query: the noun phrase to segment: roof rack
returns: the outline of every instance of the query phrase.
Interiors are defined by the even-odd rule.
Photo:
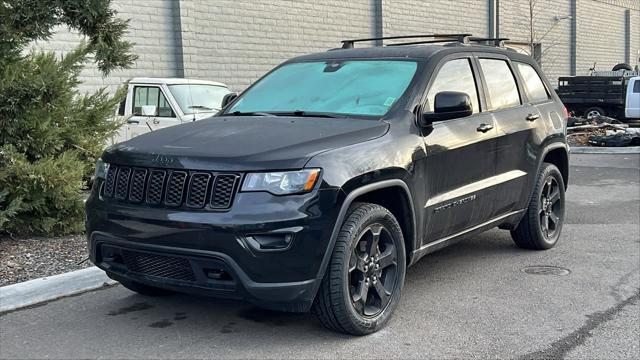
[[[380,41],[388,40],[403,39],[435,38],[435,40],[418,41],[406,43],[387,45],[390,46],[395,46],[428,43],[451,42],[456,41],[465,44],[469,42],[469,38],[473,35],[466,33],[461,34],[435,34],[413,35],[397,36],[379,37],[358,39],[342,40],[342,48],[347,49],[354,48],[354,44],[357,42]]]
[[[493,46],[500,47],[505,47],[505,46],[504,42],[510,40],[509,38],[498,38],[478,37],[470,37],[468,40],[472,42],[481,43],[483,42],[487,44],[492,43]]]

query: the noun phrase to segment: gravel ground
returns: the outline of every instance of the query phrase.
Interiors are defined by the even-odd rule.
[[[0,287],[37,278],[55,275],[92,266],[88,260],[80,263],[88,257],[85,235],[83,234],[50,238],[44,237],[33,237],[12,239],[7,237],[0,237]]]

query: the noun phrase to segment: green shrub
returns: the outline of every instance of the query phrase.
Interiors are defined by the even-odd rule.
[[[80,194],[93,171],[95,162],[114,132],[121,124],[113,120],[114,111],[125,94],[126,88],[122,88],[111,96],[104,88],[89,96],[77,93],[78,78],[88,50],[82,45],[59,60],[51,53],[32,53],[2,69],[0,88],[0,139],[3,146],[0,168],[0,229],[10,233],[62,234],[80,231],[82,226],[82,204]]]
[[[0,150],[0,163],[3,169],[0,173],[0,180],[3,190],[0,194],[0,204],[5,204],[0,211],[0,227],[10,233],[63,234],[81,231],[83,222],[83,203],[80,190],[83,185],[82,177],[84,169],[77,165],[82,164],[75,151],[68,151],[56,157],[47,156],[32,162],[28,160],[24,154],[18,152],[11,146],[3,146]]]
[[[126,88],[122,87],[114,94],[110,94],[103,88],[92,94],[80,94],[77,89],[79,75],[90,56],[105,75],[112,70],[130,66],[136,57],[128,52],[133,45],[121,39],[128,23],[116,17],[109,0],[55,0],[51,1],[31,0],[16,0],[9,2],[0,2],[0,233],[19,234],[64,234],[82,231],[83,211],[82,193],[92,173],[95,162],[110,137],[121,124],[112,120],[116,108],[125,95]],[[89,39],[61,58],[50,52],[36,52],[24,53],[24,48],[34,40],[46,40],[51,34],[51,29],[60,24],[77,30]]]

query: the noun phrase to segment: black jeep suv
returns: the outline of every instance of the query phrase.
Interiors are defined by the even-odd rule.
[[[354,334],[369,334],[383,327],[399,303],[407,268],[425,255],[463,238],[496,227],[509,230],[517,246],[529,249],[549,249],[557,243],[563,223],[568,170],[565,108],[532,58],[493,44],[494,39],[477,39],[463,34],[434,36],[431,40],[365,48],[353,48],[357,40],[344,41],[343,48],[295,58],[278,66],[237,97],[227,96],[225,109],[212,118],[155,131],[107,148],[97,165],[96,180],[86,206],[86,224],[91,261],[128,289],[147,295],[181,292],[244,299],[266,308],[298,312],[314,310],[323,324],[333,330]]]

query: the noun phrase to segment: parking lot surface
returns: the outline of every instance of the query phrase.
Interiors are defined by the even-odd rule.
[[[555,357],[578,358],[639,358],[640,352],[640,155],[581,155],[572,155],[565,227],[557,247],[548,251],[527,251],[516,248],[506,231],[492,230],[426,257],[408,270],[401,304],[386,328],[371,336],[355,337],[333,333],[324,329],[312,314],[288,314],[262,310],[245,303],[182,295],[160,298],[151,298],[135,294],[119,286],[58,300],[44,305],[0,315],[0,358],[424,358],[479,358],[496,357],[544,358]]]

